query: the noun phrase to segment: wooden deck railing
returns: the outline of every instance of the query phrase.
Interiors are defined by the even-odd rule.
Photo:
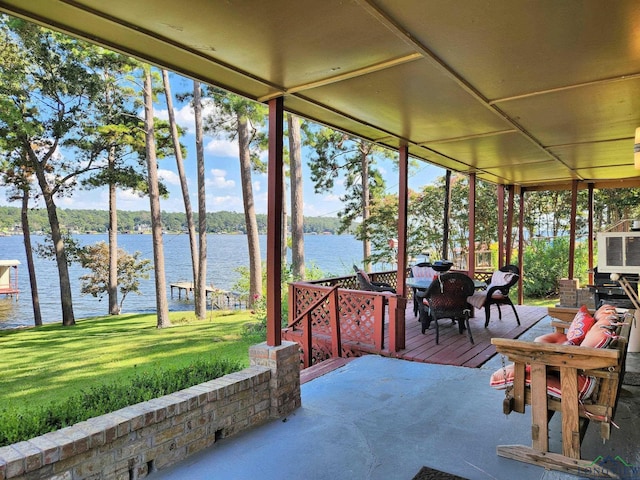
[[[305,282],[294,282],[289,285],[289,324],[282,332],[282,339],[297,342],[301,350],[301,362],[304,368],[332,357],[346,357],[359,356],[366,353],[392,355],[405,347],[405,310],[407,298],[382,293],[358,290],[357,278],[353,275]],[[388,283],[397,287],[397,271],[370,272],[371,281]],[[489,279],[492,273],[476,272],[476,278],[483,280]],[[385,327],[388,331],[388,345],[385,345]],[[411,298],[411,288],[407,297]]]
[[[288,328],[293,331],[299,326],[302,326],[303,367],[308,368],[313,362],[312,341],[313,343],[313,311],[325,302],[329,313],[328,317],[329,321],[329,329],[331,333],[331,353],[332,357],[341,357],[341,353],[342,347],[338,316],[337,312],[338,308],[338,297],[337,293],[339,286],[335,285],[321,295],[309,305],[301,314],[297,315],[293,321],[289,323]],[[295,295],[295,291],[290,286],[290,293]]]
[[[282,339],[300,343],[303,368],[332,357],[348,357],[371,353],[393,352],[404,347],[404,310],[405,300],[398,296],[358,290],[355,275],[325,279],[312,282],[294,282],[289,285],[289,313],[291,320],[282,333]],[[396,285],[396,271],[371,274],[375,281],[383,281]],[[389,345],[385,346],[385,324],[388,324]]]

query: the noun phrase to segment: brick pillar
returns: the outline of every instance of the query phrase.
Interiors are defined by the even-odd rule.
[[[559,280],[559,288],[560,294],[559,296],[560,306],[565,307],[577,307],[577,290],[579,287],[579,283],[578,279],[568,279],[564,278]]]
[[[297,343],[283,341],[281,345],[270,347],[265,342],[257,345],[251,346],[249,350],[250,366],[265,366],[271,369],[270,390],[271,403],[270,414],[271,418],[281,418],[301,406],[300,379],[300,358],[299,347]]]

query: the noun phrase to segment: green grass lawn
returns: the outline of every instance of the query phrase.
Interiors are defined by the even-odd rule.
[[[526,305],[531,306],[552,307],[559,303],[559,297],[554,297],[550,298],[524,298],[523,304]],[[515,299],[512,300],[515,302]]]
[[[0,331],[0,356],[2,363],[0,378],[0,406],[9,409],[47,404],[92,386],[124,380],[136,373],[154,370],[186,366],[196,360],[223,358],[239,361],[244,367],[249,365],[248,348],[262,340],[242,337],[243,325],[254,320],[248,311],[214,312],[205,320],[197,321],[192,312],[170,312],[172,328],[156,329],[156,316],[151,314],[135,314],[99,317],[81,320],[73,327],[50,324],[35,328]]]
[[[206,320],[197,321],[191,312],[171,312],[170,316],[173,326],[165,329],[156,329],[156,316],[152,314],[134,314],[98,317],[80,320],[72,327],[64,327],[58,324],[48,324],[41,327],[12,330],[0,330],[0,356],[2,363],[0,378],[0,406],[9,410],[47,404],[93,386],[123,381],[137,373],[186,366],[196,360],[222,358],[239,362],[246,367],[249,363],[248,348],[264,339],[242,336],[244,324],[255,321],[248,311],[211,312]],[[525,299],[525,305],[549,306],[557,303],[557,299]]]

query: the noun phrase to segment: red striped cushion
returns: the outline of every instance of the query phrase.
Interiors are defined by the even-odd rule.
[[[490,378],[490,386],[496,389],[504,389],[513,385],[514,377],[514,364],[509,364],[503,370],[502,368],[495,371]],[[589,398],[593,392],[597,381],[594,377],[586,376],[582,374],[578,374],[578,398],[582,400]],[[547,394],[555,398],[561,398],[560,378],[556,373],[552,372],[547,375]],[[530,365],[525,366],[525,382],[527,386],[531,386],[530,371]]]

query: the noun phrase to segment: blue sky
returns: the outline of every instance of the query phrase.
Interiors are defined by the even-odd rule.
[[[243,208],[239,169],[238,145],[223,138],[204,137],[205,156],[207,211],[211,212],[224,210],[242,212]],[[321,195],[315,194],[309,176],[309,168],[307,164],[311,153],[303,149],[304,216],[336,216],[342,206],[339,197],[344,192],[339,181],[333,192]],[[177,122],[188,131],[181,139],[187,150],[184,164],[189,183],[189,191],[193,208],[197,208],[197,191],[194,126],[193,113],[188,104],[177,102],[174,97],[174,106]],[[170,212],[185,211],[174,157],[159,159],[159,174],[169,190],[169,198],[161,200],[161,209]],[[56,203],[60,208],[79,209],[97,209],[106,210],[108,206],[107,189],[89,191],[77,190],[70,198],[57,198]],[[410,172],[409,187],[418,190],[423,185],[432,183],[436,177],[444,175],[444,170],[423,162],[419,162],[418,170]],[[142,198],[132,192],[119,190],[117,198],[118,210],[149,210],[149,198]],[[253,183],[256,209],[257,213],[266,213],[267,205],[267,175],[253,172]],[[392,163],[385,160],[377,165],[384,175],[389,192],[397,192],[398,174]],[[171,75],[172,94],[191,92],[193,87],[191,80],[177,75]],[[156,117],[167,119],[166,105],[163,101],[155,106]],[[0,204],[7,205],[6,195],[3,191],[0,195]],[[268,152],[264,152],[265,160]]]

